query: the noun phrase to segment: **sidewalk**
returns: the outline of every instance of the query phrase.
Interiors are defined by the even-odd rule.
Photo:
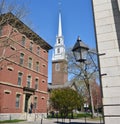
[[[61,119],[56,120],[58,119],[43,119],[45,120],[30,122],[32,121],[26,121],[15,123],[13,124],[58,124],[56,123],[61,124],[70,124],[68,123],[72,124],[103,124],[103,123],[99,121],[101,120],[90,120],[86,119],[88,120],[82,119],[71,119],[71,122],[69,119],[65,119],[65,121],[64,121]],[[11,124],[9,123],[3,123],[6,124]],[[86,123],[85,122],[86,120]]]

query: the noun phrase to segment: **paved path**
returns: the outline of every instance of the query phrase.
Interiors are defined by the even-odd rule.
[[[71,123],[69,119],[65,119],[65,122],[63,123],[62,119],[58,119],[58,121],[57,123],[57,119],[47,119],[40,121],[36,121],[32,122],[30,121],[26,121],[15,123],[13,124],[58,124],[56,123],[61,124],[103,124],[100,120],[95,120],[97,121],[93,120],[86,120],[86,123],[85,123],[85,119],[71,119]],[[11,124],[9,123],[3,123],[6,124]]]

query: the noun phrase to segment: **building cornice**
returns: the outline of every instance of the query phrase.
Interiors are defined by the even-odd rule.
[[[14,15],[11,13],[6,13],[8,14],[3,14],[0,16],[0,20],[4,20],[2,19],[6,20],[1,24],[3,25],[7,23],[11,25],[13,27],[17,29],[18,31],[26,36],[31,40],[32,40],[42,47],[42,48],[47,50],[47,51],[53,48],[51,47],[53,46],[51,46],[37,34],[34,32],[26,25],[21,21]]]

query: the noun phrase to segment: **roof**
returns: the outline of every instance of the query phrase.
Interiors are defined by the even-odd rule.
[[[48,84],[48,88],[49,90],[53,89],[64,88],[71,87],[75,84],[74,83],[73,81],[69,81],[64,84],[62,85],[52,85]]]
[[[74,80],[68,81],[64,84],[62,85],[56,85],[48,84],[48,90],[56,89],[61,88],[65,88],[70,87],[76,89],[74,90],[79,90],[80,86],[81,88],[81,83],[83,83],[84,88],[85,86],[84,80],[80,80],[80,81],[73,79]],[[91,81],[92,83],[92,80]]]
[[[6,14],[2,14],[0,17],[0,21],[4,20],[2,24],[3,24],[3,25],[7,23],[11,25],[12,27],[16,28],[19,32],[23,34],[31,40],[32,40],[39,45],[40,45],[40,47],[48,51],[48,50],[52,49],[52,46],[50,45],[37,34],[34,32],[26,25],[14,15],[12,13],[8,13]]]

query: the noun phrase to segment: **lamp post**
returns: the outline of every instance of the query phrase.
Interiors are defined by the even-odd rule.
[[[80,37],[78,37],[77,41],[74,46],[72,50],[75,58],[77,62],[85,62],[86,60],[85,56],[86,52],[88,52],[89,49],[88,46],[83,43],[81,39],[80,41]]]
[[[76,60],[76,62],[79,62],[83,64],[83,67],[85,63],[87,59],[86,60],[86,56],[89,50],[88,46],[85,44],[84,44],[82,40],[81,41],[79,36],[72,50],[74,56]],[[92,109],[92,117],[94,117],[94,108],[92,94],[90,82],[87,74],[86,70],[81,69],[83,70],[81,71],[84,71],[84,80],[89,93],[89,96]]]

